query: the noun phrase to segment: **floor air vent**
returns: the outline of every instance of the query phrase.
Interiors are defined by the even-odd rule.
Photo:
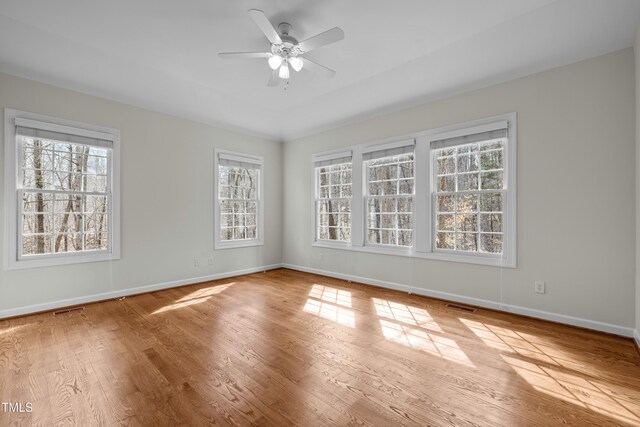
[[[83,307],[78,307],[74,308],[64,309],[62,310],[53,312],[53,315],[60,315],[74,312],[78,312],[83,310]]]
[[[460,311],[466,312],[469,313],[473,313],[477,310],[475,309],[470,307],[454,304],[447,304],[447,307],[450,308]]]

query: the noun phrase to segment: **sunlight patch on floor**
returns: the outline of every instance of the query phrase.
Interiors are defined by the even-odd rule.
[[[536,363],[505,355],[501,355],[504,361],[510,365],[520,376],[536,390],[550,396],[564,401],[602,414],[620,421],[637,425],[640,423],[640,393],[632,393],[631,390],[626,390],[626,398],[611,393],[606,386],[606,382],[600,380],[594,381],[563,371],[563,368],[557,368]]]
[[[420,350],[447,360],[453,361],[471,367],[475,366],[454,340],[440,335],[443,331],[426,309],[377,298],[372,298],[378,316],[383,335],[387,340]]]
[[[640,424],[640,397],[640,393],[636,393],[620,384],[610,384],[605,380],[592,378],[598,375],[597,369],[577,356],[553,346],[553,342],[544,340],[533,335],[473,320],[460,318],[461,322],[465,325],[488,346],[500,351],[501,358],[522,378],[535,390],[552,397],[613,418],[619,421],[635,424]]]
[[[23,327],[25,325],[15,325],[17,326],[8,327],[0,329],[0,335],[3,335],[8,334],[17,330]]]
[[[353,328],[355,327],[355,315],[351,307],[351,292],[317,284],[314,284],[309,294],[309,297],[306,302],[303,311],[338,323]]]
[[[410,306],[403,304],[376,298],[373,298],[373,300],[376,312],[379,317],[390,319],[410,325],[419,327],[442,333],[443,331],[433,319],[426,309],[417,307]]]
[[[548,343],[542,344],[532,341],[532,336],[505,328],[487,324],[481,322],[468,319],[460,318],[459,320],[464,324],[489,347],[502,351],[516,353],[526,357],[535,359],[539,361],[568,368],[574,368],[580,365],[578,358],[571,354],[556,347],[552,347],[553,343]]]
[[[223,291],[236,283],[231,281],[230,283],[199,289],[179,299],[174,303],[161,308],[153,312],[152,314],[156,314],[182,308],[192,305],[202,303],[208,300],[214,295]]]
[[[351,292],[321,285],[314,284],[309,294],[309,297],[335,304],[348,307],[352,307],[351,296]]]

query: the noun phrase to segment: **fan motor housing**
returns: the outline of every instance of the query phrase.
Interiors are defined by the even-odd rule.
[[[292,28],[292,25],[286,22],[283,22],[278,25],[278,29],[279,29],[281,33],[280,37],[283,42],[283,45],[288,48],[298,45],[297,39],[289,35]]]

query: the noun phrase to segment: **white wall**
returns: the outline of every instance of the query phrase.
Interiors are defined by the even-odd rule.
[[[282,255],[281,234],[282,145],[83,94],[6,75],[0,73],[0,106],[120,129],[121,133],[122,179],[122,259],[117,261],[21,270],[0,271],[0,312],[25,306],[132,288],[147,285],[197,277],[280,263]],[[213,251],[213,169],[214,147],[265,156],[265,246]],[[0,160],[0,188],[4,189],[4,162]],[[201,267],[194,267],[194,257],[200,257]],[[214,255],[214,266],[208,266],[207,258]],[[0,256],[5,257],[3,244]]]
[[[636,130],[635,163],[636,178],[635,182],[636,188],[635,192],[636,202],[635,210],[636,216],[636,255],[635,266],[636,272],[635,283],[636,287],[635,292],[635,317],[636,339],[640,347],[640,27],[636,35],[635,48],[635,57],[636,109]]]
[[[635,258],[635,208],[634,161],[635,127],[634,53],[630,48],[574,64],[286,143],[284,149],[284,263],[298,265],[546,311],[629,328],[634,328]],[[312,173],[309,159],[313,153],[487,117],[514,111],[518,113],[518,269],[509,269],[311,247],[311,217]],[[534,279],[547,282],[547,294],[540,295],[533,292]]]

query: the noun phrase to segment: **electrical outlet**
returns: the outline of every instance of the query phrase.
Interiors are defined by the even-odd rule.
[[[200,266],[200,260],[197,258],[195,258],[194,261],[194,266],[196,267]]]
[[[534,284],[535,293],[544,294],[546,291],[545,286],[545,282],[539,281],[535,281]]]
[[[214,263],[214,257],[212,256],[208,258],[208,263],[209,265],[213,265]]]

